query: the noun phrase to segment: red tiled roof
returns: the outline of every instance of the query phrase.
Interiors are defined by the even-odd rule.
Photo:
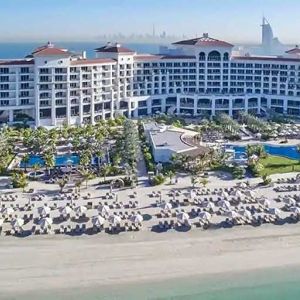
[[[219,47],[231,47],[235,46],[231,44],[224,41],[219,40],[212,38],[209,37],[208,34],[204,34],[202,37],[193,39],[183,40],[178,42],[172,43],[175,45],[187,45],[200,46]]]
[[[112,59],[104,59],[100,58],[98,59],[82,59],[71,61],[71,65],[78,65],[95,64],[104,64],[115,63],[116,61]]]
[[[300,54],[300,50],[298,46],[296,46],[296,47],[290,50],[286,51],[286,53],[291,54]]]
[[[6,66],[13,65],[33,65],[34,63],[34,61],[32,60],[5,60],[1,61],[0,59],[0,65],[3,66],[4,64],[4,66],[8,65]]]
[[[274,61],[291,62],[300,62],[300,58],[293,58],[279,57],[273,57],[255,56],[235,56],[231,58],[233,59],[231,60],[245,60],[256,61],[254,60],[261,61]]]
[[[139,60],[143,61],[154,60],[171,59],[195,59],[195,56],[181,55],[139,55],[134,57],[135,60]]]
[[[37,48],[32,52],[32,56],[71,56],[72,54],[66,50],[61,48],[55,47],[54,46],[52,43],[48,42],[47,44]]]
[[[108,43],[108,45],[98,48],[95,49],[96,52],[113,53],[133,53],[136,52],[132,50],[121,46],[121,45],[116,44],[114,45],[109,45]]]
[[[195,56],[183,55],[166,55],[161,58],[163,59],[193,59],[197,58]]]
[[[162,58],[162,55],[148,55],[144,54],[146,55],[138,55],[134,56],[134,60],[158,60]]]

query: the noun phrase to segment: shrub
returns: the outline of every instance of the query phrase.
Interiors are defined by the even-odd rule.
[[[152,178],[151,178],[150,182],[152,186],[153,185],[154,186],[163,184],[165,181],[165,177],[161,174],[159,174],[157,175]]]

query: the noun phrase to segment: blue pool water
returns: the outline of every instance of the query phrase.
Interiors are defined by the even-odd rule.
[[[79,157],[77,154],[73,154],[71,155],[59,155],[55,157],[55,166],[66,166],[71,164],[72,165],[78,165],[79,163]],[[44,161],[42,157],[37,155],[31,155],[29,161],[26,165],[27,167],[31,167],[37,164],[41,166],[43,166],[45,165]],[[21,162],[20,167],[23,168],[25,167],[25,163]]]
[[[268,154],[278,156],[286,157],[292,159],[299,160],[300,158],[300,154],[297,150],[297,146],[285,146],[271,145],[265,144],[264,147],[265,150]],[[246,152],[246,146],[227,145],[229,146],[226,147],[235,150],[236,154],[236,159],[237,157],[238,159],[239,155],[244,155]]]

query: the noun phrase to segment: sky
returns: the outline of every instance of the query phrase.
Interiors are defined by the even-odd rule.
[[[260,26],[263,13],[272,25],[275,34],[283,43],[295,43],[300,40],[300,19],[299,15],[300,7],[300,0],[0,0],[0,42],[17,41],[37,41],[41,40],[72,41],[96,41],[99,35],[121,33],[125,35],[152,33],[152,28],[154,23],[157,34],[165,30],[167,34],[180,36],[184,34],[190,36],[202,35],[206,31],[213,37],[234,42],[260,43]]]

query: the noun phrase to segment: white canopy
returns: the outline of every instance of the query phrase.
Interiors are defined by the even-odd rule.
[[[92,219],[92,224],[95,226],[99,227],[103,225],[104,225],[105,221],[105,219],[101,216],[97,215],[99,216],[94,216]]]
[[[297,205],[296,204],[295,198],[294,200],[292,197],[286,197],[288,198],[284,198],[283,201],[283,202],[287,204],[288,205],[293,206]]]
[[[131,216],[130,221],[135,224],[139,224],[142,223],[143,219],[142,215],[138,214]]]
[[[252,217],[252,215],[250,211],[246,209],[242,210],[238,213],[244,217],[251,219]]]
[[[184,212],[181,212],[177,214],[177,218],[178,222],[183,223],[184,223],[184,222],[189,220],[189,216],[188,214]]]
[[[54,221],[50,218],[43,218],[42,220],[41,218],[39,225],[40,223],[41,228],[45,228],[51,226],[53,222]]]
[[[267,199],[263,198],[258,201],[260,205],[261,204],[262,206],[269,207],[270,205],[270,201]]]
[[[231,218],[235,218],[239,217],[239,215],[236,211],[232,210],[233,211],[228,211],[226,214],[227,217]]]
[[[220,196],[224,198],[227,198],[229,195],[227,192],[223,191],[220,193],[219,194]]]
[[[165,211],[172,209],[172,204],[168,202],[163,202],[160,207]]]
[[[60,214],[65,215],[70,214],[72,212],[72,208],[69,206],[63,206],[65,207],[60,207],[59,210]]]
[[[245,195],[252,198],[256,198],[257,195],[255,191],[250,190],[246,190],[248,191],[245,191]]]
[[[108,219],[108,220],[111,225],[116,225],[121,223],[121,219],[120,216],[116,215],[110,215]]]
[[[281,210],[277,208],[270,208],[269,211],[270,214],[277,216],[279,216],[281,212]]]
[[[235,197],[242,198],[244,197],[244,194],[239,190],[236,189],[232,191],[230,195]]]
[[[82,214],[86,212],[87,210],[88,209],[84,206],[79,206],[75,208],[75,212],[78,214]]]
[[[297,214],[300,214],[300,208],[298,207],[291,207],[290,210],[291,211]]]
[[[212,217],[210,213],[206,212],[200,212],[199,214],[199,218],[205,220],[210,220]]]
[[[39,207],[37,208],[38,214],[43,216],[49,214],[51,210],[50,207],[46,206],[41,206],[43,207]]]
[[[6,215],[10,215],[14,213],[14,209],[10,207],[7,207],[3,208],[1,212],[2,212],[2,214]]]
[[[99,205],[98,210],[98,212],[102,215],[109,215],[110,211],[110,208],[106,205]]]
[[[229,210],[231,209],[231,206],[229,202],[230,201],[222,200],[218,202],[218,206],[219,206],[224,209]]]
[[[242,182],[238,185],[242,188],[247,188],[247,184],[244,182]]]
[[[14,228],[21,228],[24,224],[24,220],[21,218],[17,218],[13,220],[12,220],[11,224],[13,227]]]
[[[1,217],[0,220],[0,227],[3,225],[4,221]]]
[[[215,207],[214,203],[209,201],[207,201],[203,203],[203,207],[205,208],[212,209],[212,211]]]

